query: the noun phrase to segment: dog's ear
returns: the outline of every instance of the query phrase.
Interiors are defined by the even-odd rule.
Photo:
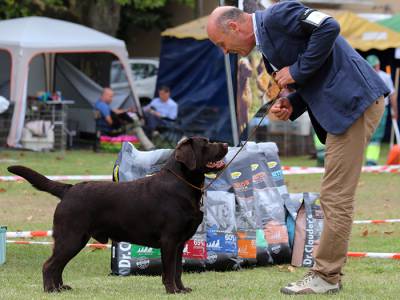
[[[180,162],[181,162],[190,170],[194,170],[196,167],[196,160],[194,152],[192,145],[192,139],[188,138],[179,144],[176,149],[175,154],[175,159]]]

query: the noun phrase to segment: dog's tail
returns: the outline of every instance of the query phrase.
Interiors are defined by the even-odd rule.
[[[16,165],[17,166],[12,166],[8,167],[8,171],[24,178],[34,186],[37,190],[45,191],[61,199],[64,195],[72,186],[72,185],[50,180],[44,176],[33,170],[24,166],[20,166]]]

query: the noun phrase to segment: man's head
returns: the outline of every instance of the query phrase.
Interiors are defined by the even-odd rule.
[[[110,88],[104,88],[102,94],[101,99],[102,101],[107,103],[110,104],[112,102],[114,93],[113,94],[113,90]]]
[[[170,91],[169,87],[165,86],[161,86],[158,90],[159,94],[159,97],[163,102],[167,102],[170,96]]]
[[[366,59],[371,66],[376,70],[380,70],[380,62],[379,58],[375,55],[368,55]]]
[[[207,32],[210,40],[224,51],[224,53],[236,53],[242,56],[247,56],[255,46],[255,39],[253,27],[252,16],[233,6],[222,6],[215,9],[208,18],[207,27]]]

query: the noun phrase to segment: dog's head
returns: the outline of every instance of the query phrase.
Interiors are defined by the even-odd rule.
[[[188,169],[192,171],[197,170],[205,173],[210,172],[216,172],[222,169],[225,165],[222,159],[228,152],[228,145],[225,143],[211,143],[207,138],[199,137],[192,137],[184,140],[177,145],[175,152],[175,159],[179,162],[183,163],[186,167]]]

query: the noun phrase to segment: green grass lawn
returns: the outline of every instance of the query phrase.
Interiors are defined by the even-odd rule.
[[[184,274],[183,279],[186,285],[192,287],[194,291],[189,295],[166,296],[159,277],[121,277],[107,276],[110,272],[110,250],[84,250],[68,265],[64,273],[64,282],[71,285],[75,290],[57,294],[46,294],[42,292],[41,266],[51,253],[51,247],[38,245],[17,245],[7,244],[7,262],[0,267],[0,299],[155,299],[162,298],[209,299],[282,299],[289,297],[280,295],[279,288],[288,282],[299,279],[306,270],[302,268],[294,269],[283,266],[263,267],[235,272],[207,272],[199,274]],[[339,299],[400,299],[400,261],[377,259],[361,259],[349,258],[345,269],[344,290],[336,296],[324,296],[306,297],[310,299],[333,297]],[[58,200],[48,194],[37,191],[25,182],[0,182],[0,224],[8,225],[9,231],[22,230],[44,230],[51,229],[52,215]],[[117,154],[95,153],[88,151],[71,151],[64,154],[56,153],[40,153],[9,151],[2,151],[0,155],[0,175],[10,175],[5,168],[11,164],[22,164],[33,168],[47,175],[101,175],[110,174]],[[400,218],[400,174],[362,174],[356,196],[356,204],[355,219]],[[389,252],[400,252],[400,223],[379,225],[354,225],[350,245],[350,251]],[[318,191],[322,175],[294,175],[284,177],[290,192]],[[282,158],[282,164],[292,166],[315,166],[315,162],[307,157]],[[381,156],[381,163],[386,160],[387,146]]]

